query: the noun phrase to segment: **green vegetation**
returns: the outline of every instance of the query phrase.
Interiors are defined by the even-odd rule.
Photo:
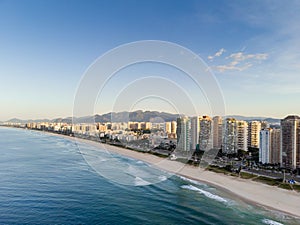
[[[257,177],[257,175],[252,174],[244,172],[240,172],[240,177],[244,179],[252,179]]]
[[[163,158],[167,158],[169,156],[167,155],[161,154],[157,152],[150,152],[150,154]],[[149,153],[148,151],[147,153]]]
[[[249,147],[248,150],[249,154],[250,152],[252,156],[252,160],[256,162],[259,162],[259,149],[257,148]]]
[[[239,177],[243,179],[247,179],[262,183],[273,186],[278,186],[276,187],[288,190],[294,190],[298,192],[300,192],[300,185],[294,185],[287,183],[282,183],[282,179],[278,178],[278,179],[262,176],[257,175],[250,173],[244,172],[240,172],[239,174],[236,172],[231,172],[230,169],[232,168],[228,167],[224,167],[214,166],[211,165],[207,167],[206,170],[211,171],[218,173],[221,173],[226,175]]]
[[[294,190],[298,192],[300,192],[300,185],[292,185],[293,189]]]
[[[280,183],[278,187],[283,189],[292,190],[293,190],[293,185],[286,183],[281,183],[281,185]]]
[[[252,180],[259,182],[267,184],[273,186],[279,186],[277,185],[281,184],[281,179],[275,179],[267,177],[261,176],[259,176],[255,178]]]
[[[218,173],[222,173],[228,175],[229,175],[232,173],[225,168],[223,167],[213,166],[211,165],[207,167],[206,170],[211,171]]]
[[[190,161],[185,158],[177,158],[176,161],[186,164],[192,164],[191,161]]]

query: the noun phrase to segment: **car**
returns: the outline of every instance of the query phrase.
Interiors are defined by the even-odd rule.
[[[175,154],[171,154],[170,156],[170,160],[176,160],[177,158]]]

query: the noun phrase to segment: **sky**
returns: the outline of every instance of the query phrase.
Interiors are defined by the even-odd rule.
[[[63,0],[25,1],[0,0],[0,122],[13,118],[30,119],[54,118],[72,116],[74,99],[81,82],[91,65],[105,53],[121,45],[142,40],[157,40],[174,43],[188,49],[198,55],[216,80],[223,96],[226,114],[231,115],[260,116],[282,118],[289,114],[300,114],[300,24],[300,1],[251,0],[239,1],[235,0],[201,1],[153,0],[149,1],[127,0],[111,0],[89,1]],[[118,93],[140,77],[162,76],[171,83],[169,91],[177,85],[182,86],[181,90],[189,92],[189,96],[197,103],[196,91],[178,71],[162,65],[146,63],[135,68],[131,66],[117,73],[104,88],[104,98],[99,98],[95,104],[95,113],[106,113],[114,108],[110,104],[116,101],[112,96],[110,91]],[[147,109],[172,111],[172,105],[158,97],[156,105],[147,100],[131,103],[129,109]],[[204,114],[209,113],[209,107],[204,103],[205,93],[197,104],[201,105],[199,111]],[[149,82],[153,88],[157,84]],[[132,80],[125,77],[132,76]],[[177,82],[174,87],[172,81]]]

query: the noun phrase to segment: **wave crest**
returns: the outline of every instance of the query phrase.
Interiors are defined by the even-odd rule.
[[[225,199],[217,195],[215,195],[209,192],[196,187],[192,185],[182,185],[181,188],[182,188],[198,192],[199,193],[200,193],[209,198],[220,202],[226,203],[229,202]]]
[[[284,224],[268,219],[264,219],[261,221],[265,224],[272,225],[282,225]]]

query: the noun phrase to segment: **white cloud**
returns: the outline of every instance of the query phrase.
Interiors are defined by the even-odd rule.
[[[215,56],[219,57],[225,52],[227,51],[223,48],[221,48],[216,54],[215,52]]]
[[[234,53],[227,57],[228,58],[234,59],[233,60],[238,62],[243,61],[250,59],[259,60],[266,60],[268,58],[268,54],[264,53],[254,54],[245,54],[242,52],[236,52],[238,53]]]
[[[243,52],[237,52],[229,55],[230,56],[225,57],[225,60],[231,60],[231,61],[225,64],[218,65],[212,66],[212,69],[214,69],[219,72],[232,71],[243,71],[264,60],[268,59],[268,54],[264,53],[250,54],[246,54]],[[220,51],[214,55],[218,54],[220,56],[225,52],[220,50]],[[214,58],[215,56],[211,57]]]
[[[234,71],[243,71],[253,66],[253,64],[251,63],[247,63],[241,66],[236,66],[236,61],[234,61],[226,65],[220,65],[212,67],[214,69],[220,72],[224,72],[229,70]]]
[[[208,56],[208,57],[209,60],[213,60],[215,57],[219,57],[224,53],[227,51],[223,48],[222,48],[212,56]]]

